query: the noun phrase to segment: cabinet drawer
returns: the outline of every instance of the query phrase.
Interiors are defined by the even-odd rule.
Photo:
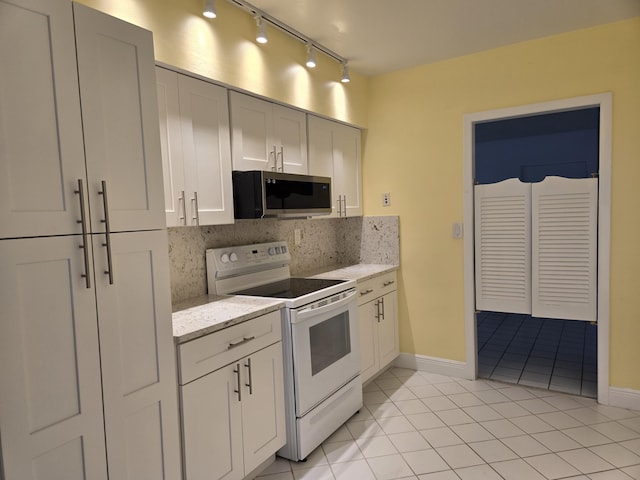
[[[180,345],[178,347],[179,377],[179,384],[183,385],[193,380],[218,369],[241,358],[276,342],[281,340],[281,310],[270,313]]]
[[[392,271],[361,282],[357,282],[357,289],[359,293],[358,298],[358,305],[362,305],[374,299],[392,291],[397,290],[397,276],[395,271]]]

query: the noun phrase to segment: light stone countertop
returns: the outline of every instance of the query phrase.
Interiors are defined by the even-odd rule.
[[[189,299],[174,305],[172,317],[174,342],[178,344],[218,331],[225,328],[280,309],[285,304],[280,300],[276,299],[242,296],[203,296]]]
[[[361,282],[382,274],[397,270],[400,268],[396,265],[370,264],[357,264],[313,275],[314,278],[338,279],[355,280]]]
[[[284,304],[282,300],[267,298],[229,295],[223,296],[215,296],[203,295],[174,304],[172,317],[174,342],[178,344],[206,335],[282,308]],[[356,264],[351,266],[341,267],[319,273],[304,275],[319,278],[363,281],[385,273],[399,269],[396,265],[369,264]]]

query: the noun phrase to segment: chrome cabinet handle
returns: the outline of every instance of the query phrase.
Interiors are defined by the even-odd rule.
[[[245,386],[249,387],[249,394],[252,395],[252,373],[251,362],[251,358],[248,358],[246,363],[245,366],[248,370],[248,383],[245,384]]]
[[[347,194],[343,195],[343,209],[344,217],[347,217],[347,199],[346,195]]]
[[[103,272],[109,277],[109,284],[114,284],[113,276],[112,253],[110,237],[111,232],[110,227],[108,204],[106,182],[107,181],[103,180],[101,181],[102,191],[97,192],[103,197],[104,215],[105,219],[100,221],[105,224],[105,235],[106,241],[101,246],[106,247],[107,251],[107,257],[108,269]]]
[[[237,362],[236,367],[233,371],[237,376],[237,390],[234,390],[234,393],[237,393],[238,399],[238,401],[241,401],[241,389],[240,368],[240,364],[238,363]]]
[[[373,289],[366,289],[362,291],[360,291],[360,295],[362,296],[370,293],[373,292]]]
[[[396,282],[393,280],[389,281],[387,281],[383,282],[383,286],[385,287],[393,284]]]
[[[196,226],[199,226],[199,212],[198,199],[198,195],[197,191],[194,191],[192,200],[191,201],[194,207],[194,216],[192,216],[192,220],[196,220],[195,221]]]
[[[381,317],[383,321],[385,318],[385,310],[384,301],[384,297],[381,297],[379,301],[379,305],[382,307],[381,312]]]
[[[284,159],[283,146],[281,146],[280,149],[280,162],[281,166],[279,167],[279,171],[283,172],[284,170]]]
[[[178,209],[180,209],[180,202],[182,202],[182,215],[179,216],[179,220],[181,220],[185,227],[187,223],[186,218],[186,204],[185,191],[183,190],[182,189],[180,197],[178,199]]]
[[[340,194],[338,197],[338,216],[341,217],[342,215],[342,210],[341,205],[342,197]]]
[[[273,149],[273,150],[269,152],[268,160],[267,165],[270,163],[270,159],[273,154],[274,163],[274,165],[275,166],[271,167],[272,172],[277,170],[277,158],[276,147],[274,144]]]
[[[78,247],[83,249],[85,273],[80,276],[85,279],[86,287],[87,289],[91,288],[91,282],[89,272],[89,262],[88,239],[86,221],[83,179],[78,179],[78,189],[73,192],[79,195],[79,198],[81,219],[76,222],[81,224],[83,243]]]
[[[250,336],[252,337],[243,337],[243,339],[235,343],[229,343],[228,346],[228,350],[237,347],[254,339],[255,339],[255,336]]]
[[[376,310],[375,317],[378,323],[380,323],[380,315],[381,317],[380,308],[380,301],[378,300],[376,300],[375,304]]]

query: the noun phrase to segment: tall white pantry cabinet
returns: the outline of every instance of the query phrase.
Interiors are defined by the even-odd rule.
[[[0,478],[7,480],[48,479],[80,480],[177,479],[181,477],[175,364],[171,325],[170,293],[152,37],[152,33],[67,0],[0,0],[0,231]]]

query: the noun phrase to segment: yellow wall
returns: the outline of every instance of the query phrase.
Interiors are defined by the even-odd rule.
[[[308,70],[305,66],[306,46],[274,28],[268,28],[269,43],[261,46],[255,42],[256,22],[249,14],[225,1],[216,2],[218,18],[210,21],[202,16],[203,0],[79,0],[84,4],[150,30],[154,33],[155,56],[158,61],[181,68],[232,86],[274,99],[281,102],[360,126],[366,126],[367,117],[366,102],[369,79],[352,71],[350,84],[340,84],[340,64],[318,52],[316,69]]]
[[[613,118],[611,287],[611,385],[640,390],[640,349],[635,345],[640,337],[640,317],[634,300],[640,290],[640,254],[635,246],[640,238],[640,196],[636,194],[640,171],[640,18],[518,44],[372,78],[351,72],[352,82],[345,86],[336,81],[340,72],[336,62],[318,54],[318,67],[309,73],[303,66],[306,52],[302,44],[271,28],[269,44],[261,47],[254,42],[255,22],[249,15],[225,1],[217,1],[219,17],[211,22],[200,15],[202,0],[79,0],[85,4],[153,31],[157,60],[284,103],[369,128],[363,137],[364,208],[367,215],[400,215],[402,263],[400,293],[401,350],[434,357],[464,361],[463,262],[463,241],[451,239],[451,223],[462,221],[462,124],[463,114],[609,91],[613,92]],[[391,192],[392,207],[381,208],[381,192]]]
[[[612,386],[640,389],[640,347],[640,319],[638,299],[640,292],[640,253],[637,246],[640,240],[640,79],[640,18],[629,20],[518,44],[372,78],[370,84],[368,129],[363,169],[365,214],[369,215],[388,214],[400,215],[401,237],[401,276],[400,311],[401,351],[464,361],[463,241],[451,239],[451,223],[462,221],[463,211],[462,172],[463,114],[604,92],[613,92],[612,209],[611,241],[610,378]],[[380,200],[381,192],[391,192],[392,205],[383,209]]]

